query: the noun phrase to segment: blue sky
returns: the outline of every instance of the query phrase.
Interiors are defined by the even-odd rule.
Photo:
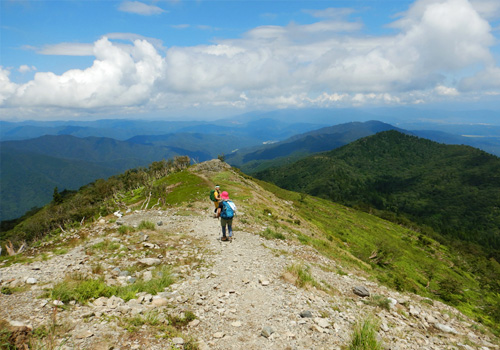
[[[263,1],[78,1],[74,0],[46,1],[0,0],[1,31],[0,74],[0,120],[96,119],[109,117],[158,118],[201,117],[211,118],[253,111],[287,108],[326,108],[384,106],[437,106],[452,108],[500,109],[500,0],[465,0]]]

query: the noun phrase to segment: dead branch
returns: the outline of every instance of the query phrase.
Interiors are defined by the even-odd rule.
[[[12,242],[9,240],[7,244],[5,245],[7,252],[9,256],[12,256],[16,254],[13,246]]]

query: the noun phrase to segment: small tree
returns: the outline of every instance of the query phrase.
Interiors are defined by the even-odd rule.
[[[63,198],[61,194],[59,192],[57,186],[54,188],[53,197],[53,202],[56,204],[61,204],[63,202]]]

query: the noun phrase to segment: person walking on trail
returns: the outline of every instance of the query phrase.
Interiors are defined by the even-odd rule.
[[[215,207],[214,212],[214,213],[216,212],[218,207],[221,200],[220,193],[220,186],[218,185],[216,185],[214,190],[211,190],[210,194],[210,198],[213,202]]]
[[[221,217],[222,235],[221,241],[231,241],[233,237],[232,224],[233,218],[236,212],[236,205],[229,199],[229,195],[227,191],[223,191],[221,194],[221,201],[219,204],[216,215],[217,218]],[[226,225],[227,227],[227,236],[226,233]]]

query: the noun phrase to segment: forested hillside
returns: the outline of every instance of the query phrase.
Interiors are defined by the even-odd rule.
[[[312,156],[287,166],[271,169],[255,174],[258,178],[272,182],[286,189],[307,193],[375,213],[383,217],[400,222],[412,221],[431,228],[449,239],[458,239],[477,243],[487,249],[500,250],[500,158],[467,146],[442,145],[431,141],[393,131],[387,131],[357,141],[341,148]]]
[[[193,134],[173,134],[156,136],[138,136],[128,141],[119,141],[111,138],[93,137],[80,138],[67,135],[52,136],[48,135],[30,140],[1,142],[0,184],[2,199],[0,206],[0,220],[7,220],[19,217],[32,208],[43,206],[51,200],[54,188],[74,190],[99,178],[106,178],[132,168],[146,166],[155,161],[186,155],[195,161],[202,161],[216,157],[220,153],[227,153],[237,142],[238,138],[227,136],[232,142],[214,144],[214,138],[221,138],[221,136]]]
[[[312,154],[320,152],[327,151],[337,148],[363,137],[369,136],[381,131],[392,130],[397,128],[391,125],[377,121],[369,121],[365,122],[351,122],[322,128],[298,134],[279,142],[242,150],[229,154],[226,158],[228,163],[239,168],[246,173],[252,173],[263,170],[272,166],[288,164]]]

